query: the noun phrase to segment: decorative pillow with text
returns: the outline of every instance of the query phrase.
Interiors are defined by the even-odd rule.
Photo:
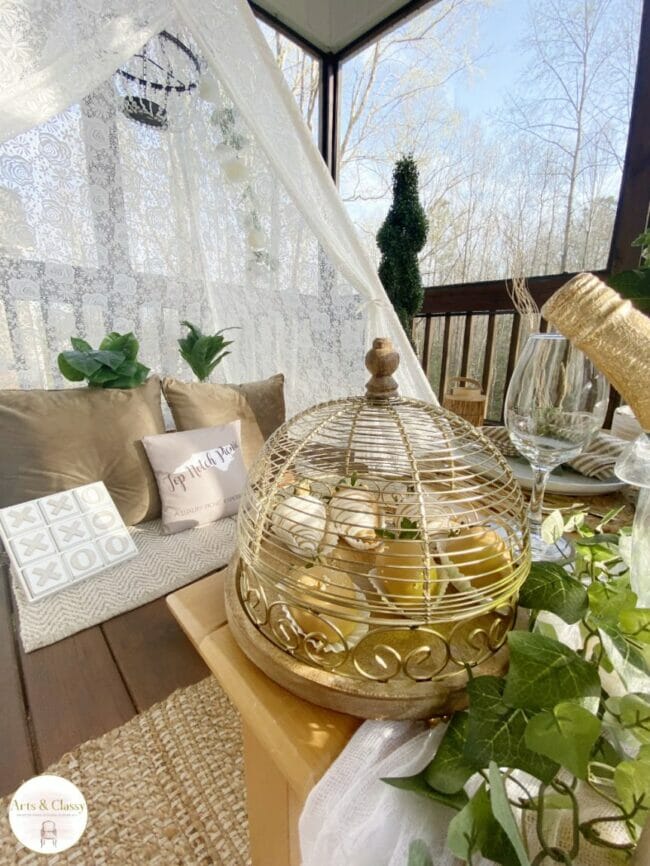
[[[174,533],[212,522],[237,512],[247,475],[241,448],[240,420],[224,425],[144,437],[142,441],[157,482],[162,504],[162,522],[165,533]]]

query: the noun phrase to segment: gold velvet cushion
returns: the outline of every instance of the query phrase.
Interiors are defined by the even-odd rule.
[[[165,431],[160,402],[160,379],[151,376],[144,385],[133,389],[93,389],[88,387],[62,390],[0,390],[0,508],[100,480],[104,482],[126,524],[131,525],[160,516],[160,502],[156,483],[140,440],[147,435],[159,434]]]
[[[163,378],[163,391],[172,413],[177,430],[181,431],[222,425],[237,420],[241,421],[242,454],[246,468],[250,467],[265,440],[285,421],[284,376],[279,374],[262,381],[237,385],[227,385],[204,383],[187,383],[171,378]]]

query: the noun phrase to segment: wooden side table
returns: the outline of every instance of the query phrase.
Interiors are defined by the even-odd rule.
[[[278,686],[249,661],[235,642],[227,623],[223,597],[223,572],[218,572],[173,593],[166,599],[170,609],[241,715],[243,728],[245,772],[252,862],[254,866],[300,866],[298,819],[308,793],[341,751],[361,722],[355,718],[321,708],[300,699]]]

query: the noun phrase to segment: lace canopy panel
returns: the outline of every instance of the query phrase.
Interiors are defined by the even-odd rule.
[[[0,125],[0,255],[0,387],[61,387],[55,356],[78,334],[95,346],[108,331],[133,331],[141,341],[140,359],[156,373],[191,376],[179,358],[177,344],[184,318],[209,329],[236,327],[231,355],[218,367],[214,377],[222,381],[249,381],[284,371],[290,413],[323,399],[361,392],[365,377],[361,359],[373,336],[381,332],[393,337],[403,355],[403,392],[431,399],[431,392],[405,336],[362,249],[325,168],[246,3],[204,0],[148,13],[144,6],[138,19],[99,1],[100,16],[82,2],[61,4],[59,13],[79,20],[66,31],[48,3],[48,19],[34,7],[20,19],[0,24],[0,48],[13,30],[14,60],[0,108],[19,105]],[[179,38],[198,61],[193,90],[168,96],[166,126],[138,122],[124,112],[129,83],[115,69],[134,69],[144,55],[155,59],[161,28]],[[57,33],[63,50],[53,55],[52,40]],[[39,20],[50,36],[36,40]],[[42,54],[24,49],[31,41]],[[89,64],[81,81],[80,62]],[[85,80],[92,89],[79,91]]]

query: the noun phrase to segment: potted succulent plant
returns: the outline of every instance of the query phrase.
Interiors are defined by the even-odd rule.
[[[143,384],[150,372],[149,368],[137,361],[139,344],[133,333],[121,334],[112,331],[102,341],[98,349],[94,349],[87,341],[77,337],[71,338],[72,349],[60,353],[57,360],[60,372],[67,380],[75,382],[87,381],[89,387],[104,388],[133,388]]]
[[[205,382],[216,367],[230,352],[225,351],[227,346],[231,345],[233,341],[226,340],[223,336],[224,330],[230,330],[234,328],[225,328],[211,335],[203,334],[199,327],[187,321],[180,323],[189,330],[188,334],[178,340],[181,356],[188,364],[200,382]]]

